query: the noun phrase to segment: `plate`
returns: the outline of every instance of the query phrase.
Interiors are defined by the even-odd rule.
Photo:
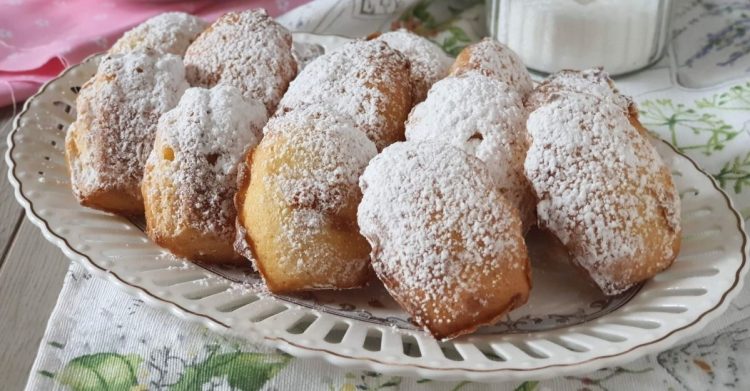
[[[67,127],[75,118],[75,99],[81,85],[95,73],[100,56],[92,56],[43,86],[38,93],[27,101],[8,138],[9,179],[30,220],[40,228],[45,237],[72,259],[83,264],[94,275],[104,278],[153,306],[167,309],[181,318],[202,323],[210,329],[258,341],[263,340],[295,356],[323,358],[336,365],[439,380],[500,381],[538,379],[591,371],[602,367],[625,363],[648,353],[659,351],[698,331],[724,311],[741,288],[747,269],[747,238],[742,220],[729,198],[706,172],[663,140],[653,143],[672,172],[682,200],[683,249],[672,267],[651,280],[616,297],[607,298],[585,283],[567,266],[564,252],[548,245],[549,238],[536,231],[527,238],[532,257],[534,286],[529,303],[497,324],[451,341],[439,342],[414,326],[381,286],[375,284],[367,289],[342,292],[317,292],[291,296],[276,296],[265,292],[257,275],[243,269],[196,264],[177,259],[151,242],[143,232],[143,221],[130,220],[80,206],[72,195],[64,157],[64,138]],[[331,50],[346,39],[295,33],[295,40]]]

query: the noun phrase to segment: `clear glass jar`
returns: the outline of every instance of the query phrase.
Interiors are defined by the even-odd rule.
[[[517,52],[530,69],[548,74],[563,69],[581,69],[601,66],[613,76],[641,69],[659,60],[664,51],[668,29],[668,23],[672,0],[487,0],[488,16],[487,22],[491,35]]]

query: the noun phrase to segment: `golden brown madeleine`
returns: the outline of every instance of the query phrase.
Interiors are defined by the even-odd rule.
[[[539,200],[537,207],[539,224],[557,236],[570,253],[573,263],[585,271],[606,295],[617,294],[669,267],[678,254],[680,246],[680,201],[669,171],[648,139],[632,126],[623,108],[609,99],[603,99],[592,93],[562,91],[550,95],[547,101],[530,114],[526,125],[532,142],[525,161],[525,171]]]
[[[594,68],[580,71],[576,70],[563,70],[551,75],[536,87],[533,92],[526,97],[525,105],[528,111],[533,111],[557,94],[568,92],[574,92],[591,94],[603,99],[608,100],[620,107],[629,118],[632,125],[644,136],[648,136],[649,132],[642,125],[639,120],[637,107],[630,97],[622,94],[616,87],[613,81],[602,68]]]
[[[458,75],[469,72],[478,72],[486,76],[495,78],[508,84],[523,96],[531,92],[533,87],[530,75],[519,56],[509,48],[492,38],[487,37],[480,41],[466,47],[460,52],[450,70],[450,75]]]
[[[486,166],[480,160],[449,144],[430,141],[416,142],[408,141],[389,146],[369,164],[360,180],[363,196],[358,212],[358,220],[361,231],[372,247],[372,260],[375,271],[390,293],[412,317],[414,321],[437,338],[444,339],[472,332],[481,325],[492,324],[509,311],[526,302],[531,286],[529,260],[517,211],[501,195]]]
[[[496,79],[485,76],[477,72],[470,72],[459,76],[449,77],[437,82],[430,91],[426,100],[413,109],[406,124],[406,138],[410,141],[423,141],[431,140],[449,143],[480,159],[486,164],[502,195],[519,211],[524,227],[524,232],[535,224],[535,213],[536,199],[525,176],[523,166],[528,146],[525,128],[527,116],[521,95],[507,84]]]
[[[347,120],[312,107],[305,110],[299,110],[271,120],[267,126],[263,140],[246,158],[244,165],[248,175],[243,176],[237,193],[238,223],[244,228],[238,231],[237,247],[242,251],[250,249],[257,269],[263,277],[270,291],[280,293],[317,289],[340,289],[361,287],[370,279],[369,244],[359,233],[356,220],[356,210],[361,198],[357,180],[369,161],[376,153],[375,146]]]
[[[124,53],[136,50],[149,48],[162,53],[168,53],[183,56],[188,47],[203,30],[207,27],[207,23],[196,17],[182,12],[166,12],[155,16],[138,25],[124,34],[110,49],[108,53]]]
[[[390,47],[399,51],[410,61],[413,104],[423,101],[426,97],[428,91],[433,84],[446,76],[453,60],[437,45],[423,37],[404,29],[374,35],[374,39],[386,42]]]
[[[185,80],[183,64],[178,56],[170,54],[163,55],[150,50],[108,55],[102,58],[95,76],[83,85],[77,98],[77,119],[71,125],[66,136],[66,155],[74,194],[82,205],[124,215],[136,215],[144,212],[140,188],[144,165],[152,146],[157,122],[160,116],[174,106],[188,85]]]
[[[326,105],[331,112],[348,119],[376,145],[379,150],[392,143],[404,139],[404,124],[412,105],[409,61],[399,52],[391,48],[383,41],[353,41],[334,51],[319,57],[306,66],[292,83],[280,103],[277,115],[310,106]]]
[[[186,78],[191,85],[209,88],[219,84],[227,84],[238,88],[246,99],[263,101],[269,115],[274,112],[276,106],[297,72],[297,66],[292,54],[292,36],[288,30],[276,22],[262,9],[238,13],[230,12],[220,17],[189,46],[185,54]]]
[[[631,98],[620,93],[608,73],[600,67],[583,70],[562,70],[551,75],[537,85],[533,92],[526,97],[525,104],[527,110],[533,111],[558,95],[571,92],[590,94],[605,100],[609,100],[621,108],[628,115],[634,114],[635,123],[637,120],[637,110]]]
[[[154,147],[146,163],[142,188],[149,237],[155,242],[171,250],[174,254],[194,260],[222,263],[243,261],[242,257],[234,252],[236,210],[234,204],[237,179],[237,167],[247,151],[256,145],[262,136],[261,130],[267,119],[265,107],[258,101],[245,101],[238,90],[230,86],[217,86],[211,89],[189,88],[176,107],[163,115],[159,120]]]

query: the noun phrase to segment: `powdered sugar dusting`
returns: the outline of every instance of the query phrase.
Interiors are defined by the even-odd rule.
[[[342,258],[342,254],[333,254],[337,246],[319,244],[322,236],[335,227],[343,231],[352,230],[356,232],[353,219],[355,208],[361,196],[357,185],[359,177],[369,162],[377,153],[375,145],[346,118],[335,115],[324,107],[311,106],[273,119],[267,125],[265,142],[276,143],[280,138],[285,140],[281,151],[290,148],[300,151],[293,154],[295,163],[288,165],[289,153],[280,152],[269,165],[282,165],[277,171],[263,178],[267,188],[275,189],[270,196],[288,206],[289,213],[281,216],[282,235],[278,239],[293,249],[276,261],[292,274],[303,275],[309,270],[330,270],[347,275],[360,275],[368,265],[368,259],[348,259],[345,264],[332,265],[329,260]],[[324,284],[308,288],[331,288]],[[341,267],[349,267],[347,271],[342,272]]]
[[[292,55],[292,38],[290,32],[270,18],[264,10],[252,10],[240,13],[230,12],[219,18],[190,45],[185,55],[185,62],[187,79],[192,86],[209,87],[219,84],[227,84],[238,88],[246,99],[260,100],[266,106],[268,113],[272,113],[291,80],[297,73],[296,63]]]
[[[524,96],[532,91],[533,85],[529,73],[518,55],[506,46],[491,38],[487,37],[480,41],[467,47],[460,53],[458,58],[451,70],[451,75],[457,75],[469,72],[479,72],[490,77],[496,78],[510,85]],[[466,65],[458,67],[460,60],[463,56],[468,56]]]
[[[467,296],[485,298],[477,279],[489,276],[495,281],[501,281],[504,270],[521,269],[525,267],[525,251],[518,214],[497,192],[489,172],[482,162],[459,149],[443,143],[428,141],[418,142],[408,141],[393,144],[372,160],[359,181],[364,195],[358,210],[358,222],[362,233],[371,244],[373,267],[394,297],[404,305],[418,323],[424,325],[427,318],[439,323],[449,323],[468,315],[445,309],[460,308]]]
[[[446,76],[450,67],[452,60],[441,48],[425,38],[403,29],[398,30],[385,33],[377,37],[377,39],[385,42],[392,48],[397,50],[406,56],[411,64],[412,95],[415,102],[420,102],[424,100],[430,87],[436,82]]]
[[[317,210],[330,212],[338,210],[350,196],[349,192],[358,192],[357,187],[350,184],[357,184],[359,176],[371,158],[376,154],[373,143],[359,135],[351,122],[342,117],[326,114],[326,107],[311,106],[304,109],[288,113],[269,122],[266,132],[278,132],[288,139],[288,142],[305,151],[316,151],[308,158],[316,160],[300,167],[282,169],[275,178],[270,179],[277,183],[282,196],[287,204],[300,205],[315,205]]]
[[[393,70],[406,66],[407,62],[403,56],[380,41],[356,41],[345,45],[339,49],[319,57],[306,66],[295,80],[290,85],[289,89],[280,102],[278,115],[309,106],[325,104],[331,111],[352,121],[357,129],[363,132],[381,149],[389,143],[388,119],[386,115],[388,99],[378,88],[378,83],[392,89],[396,81],[391,78]]]
[[[234,239],[234,225],[236,214],[233,199],[236,188],[237,166],[247,150],[255,146],[262,136],[261,130],[267,119],[265,108],[259,101],[244,101],[238,90],[230,86],[218,86],[209,90],[201,88],[191,88],[186,91],[176,108],[164,114],[159,121],[154,149],[149,157],[150,175],[154,176],[151,182],[161,184],[144,190],[159,192],[164,185],[175,193],[172,219],[177,222],[186,223],[199,232],[216,235],[230,242]],[[154,193],[151,198],[159,196]]]
[[[137,199],[141,199],[140,185],[145,162],[152,147],[157,122],[160,115],[173,107],[188,86],[185,80],[183,64],[179,57],[171,54],[162,55],[150,50],[108,55],[101,60],[97,74],[82,87],[77,99],[77,118],[67,135],[68,139],[73,138],[80,154],[77,159],[71,159],[71,172],[74,191],[79,195],[101,190],[112,190],[117,189],[128,193]]]
[[[549,101],[530,114],[527,125],[532,142],[525,163],[525,171],[540,201],[537,208],[540,224],[553,232],[570,251],[573,261],[585,269],[606,294],[616,294],[632,286],[628,273],[635,268],[642,268],[657,272],[667,267],[675,255],[672,250],[673,243],[679,236],[679,200],[666,168],[653,147],[630,124],[621,107],[610,99],[602,99],[593,94],[568,92],[552,96]],[[656,259],[653,264],[643,265],[644,259],[650,253],[662,254],[661,259]],[[662,224],[666,225],[666,229],[658,229]],[[648,246],[658,246],[655,250]]]
[[[207,23],[196,17],[182,12],[166,12],[151,18],[125,33],[110,49],[110,53],[120,53],[149,48],[159,52],[175,54],[182,56],[193,41],[206,27]]]
[[[547,102],[557,94],[568,92],[572,92],[590,94],[603,99],[609,100],[618,106],[626,113],[630,110],[632,105],[634,104],[630,98],[620,93],[617,89],[607,73],[600,67],[581,71],[567,70],[560,71],[543,81],[526,99],[526,105],[529,110],[533,110]]]
[[[236,296],[244,296],[251,295],[256,296],[259,298],[271,297],[273,296],[261,278],[256,280],[240,282],[231,282],[229,286],[225,291],[230,294]],[[226,282],[225,278],[222,282]]]
[[[485,162],[501,192],[518,210],[527,227],[533,223],[535,200],[523,171],[523,164],[527,147],[525,126],[527,115],[520,95],[510,85],[475,72],[455,77],[449,77],[438,82],[432,87],[426,100],[413,109],[406,124],[406,140],[431,140],[447,142],[464,150]]]

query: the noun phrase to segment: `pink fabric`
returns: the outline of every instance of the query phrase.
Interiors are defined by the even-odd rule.
[[[34,93],[43,83],[57,75],[69,64],[76,64],[90,54],[106,50],[127,30],[152,16],[167,11],[181,11],[193,14],[210,21],[228,11],[252,8],[266,8],[271,15],[276,16],[308,0],[246,0],[150,1],[120,0],[114,1],[92,0],[5,0],[0,7],[0,99],[0,107],[25,99]]]

